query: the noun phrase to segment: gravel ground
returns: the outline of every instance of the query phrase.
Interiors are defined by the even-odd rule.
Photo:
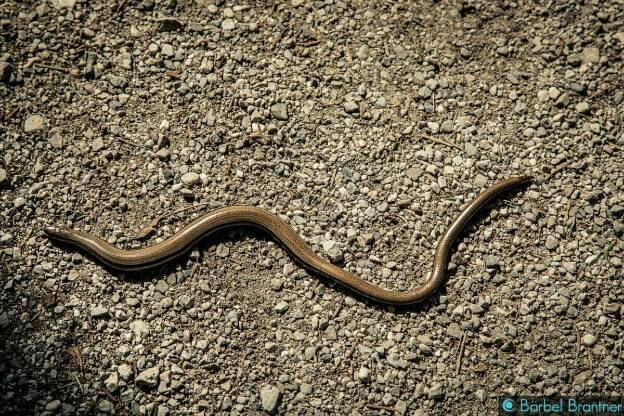
[[[139,414],[144,415],[276,413],[291,414],[496,414],[499,396],[529,394],[617,394],[624,388],[624,312],[623,263],[624,165],[622,161],[624,10],[622,1],[470,2],[290,1],[281,3],[166,0],[7,2],[1,4],[0,74],[2,103],[0,189],[0,398],[6,414]],[[233,204],[252,204],[280,214],[322,255],[380,286],[402,290],[418,283],[429,270],[436,242],[462,205],[495,181],[519,174],[533,174],[537,181],[529,187],[496,200],[461,235],[444,288],[425,302],[408,310],[378,306],[303,271],[266,234],[238,228],[205,241],[183,262],[131,277],[112,273],[85,256],[48,242],[40,231],[45,224],[65,224],[100,235],[121,247],[135,247],[163,239],[208,209]],[[167,216],[147,239],[136,239],[137,233],[154,218],[196,203],[202,207]]]

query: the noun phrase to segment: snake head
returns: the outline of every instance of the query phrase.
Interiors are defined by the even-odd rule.
[[[44,233],[50,238],[60,240],[68,240],[72,232],[72,229],[66,226],[47,226],[43,228]]]

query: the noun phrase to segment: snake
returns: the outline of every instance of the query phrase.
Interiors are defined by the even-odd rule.
[[[439,240],[436,247],[432,268],[428,278],[412,289],[400,291],[390,290],[374,284],[336,265],[315,253],[313,249],[302,239],[296,231],[277,215],[258,207],[246,205],[236,205],[219,208],[208,212],[194,220],[167,239],[147,247],[125,250],[117,247],[92,234],[62,225],[44,227],[43,231],[48,238],[77,247],[109,267],[120,271],[131,272],[154,268],[178,258],[186,253],[202,239],[227,227],[250,226],[264,230],[283,246],[296,262],[308,270],[332,280],[375,302],[392,305],[409,305],[421,302],[436,292],[443,282],[450,259],[452,245],[465,226],[487,203],[500,194],[531,182],[533,178],[529,176],[518,176],[503,180],[482,191],[459,213]]]

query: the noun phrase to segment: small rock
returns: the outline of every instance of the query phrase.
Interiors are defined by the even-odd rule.
[[[350,114],[359,112],[359,107],[357,103],[349,100],[344,103],[344,108],[345,112]]]
[[[130,328],[139,338],[143,335],[148,332],[146,324],[143,320],[136,320],[130,323]]]
[[[443,121],[440,127],[440,132],[443,133],[450,133],[452,132],[454,127],[453,122],[452,120],[447,120]]]
[[[172,45],[166,43],[161,45],[161,52],[164,56],[169,57],[173,57],[175,56],[175,52]]]
[[[589,347],[593,346],[596,342],[597,338],[594,335],[590,334],[585,334],[582,339],[583,345]]]
[[[485,176],[479,173],[476,177],[474,181],[474,183],[475,187],[480,188],[481,188],[487,184],[488,180]]]
[[[156,152],[156,155],[160,160],[165,161],[169,159],[170,155],[170,153],[168,149],[162,148]]]
[[[90,309],[90,313],[91,317],[96,318],[104,317],[108,315],[109,311],[106,307],[99,306],[95,306]]]
[[[99,138],[94,139],[91,144],[91,149],[95,152],[99,151],[100,150],[104,147],[104,142],[102,138],[101,137],[97,137]]]
[[[588,102],[584,101],[582,101],[576,105],[576,111],[579,113],[584,114],[589,112],[590,110],[590,106]]]
[[[581,58],[583,62],[590,63],[598,63],[600,60],[600,56],[599,49],[595,47],[587,47],[585,48],[584,48],[581,54]]]
[[[286,104],[282,103],[277,103],[272,106],[270,110],[271,114],[272,117],[278,120],[284,120],[282,121],[288,120],[289,116],[288,117],[288,112]]]
[[[427,393],[427,397],[430,399],[439,399],[443,397],[444,395],[443,385],[442,384],[438,382],[439,383],[434,383],[429,389]]]
[[[54,400],[49,402],[45,405],[45,409],[48,411],[53,412],[59,409],[60,409],[62,404],[60,400]]]
[[[59,9],[64,8],[73,8],[75,5],[77,0],[53,0],[52,3],[55,7]]]
[[[288,310],[289,306],[287,302],[283,301],[279,301],[274,307],[274,311],[275,311],[279,313],[284,313]]]
[[[261,403],[264,410],[268,412],[273,412],[277,409],[281,397],[281,393],[279,389],[272,385],[265,385],[260,392]]]
[[[420,168],[416,167],[412,167],[408,169],[407,168],[406,175],[407,177],[412,180],[418,180],[422,174],[425,172]]]
[[[0,185],[4,185],[4,184],[8,183],[8,177],[5,169],[1,168],[0,169]]]
[[[126,381],[127,382],[131,380],[134,374],[131,366],[127,364],[120,364],[122,365],[118,366],[117,371],[122,380]]]
[[[43,116],[37,115],[32,115],[27,117],[24,123],[23,129],[25,133],[32,133],[44,129],[45,125],[45,120]]]
[[[556,249],[557,248],[559,244],[559,240],[554,237],[550,235],[546,237],[546,242],[545,244],[547,249],[551,250],[551,251]]]
[[[13,203],[15,208],[20,208],[26,205],[26,199],[22,197],[18,197],[14,199]]]
[[[229,19],[224,19],[221,24],[221,27],[222,29],[227,31],[235,29],[236,25],[236,21],[233,19],[231,19],[227,18]]]
[[[117,372],[112,372],[109,376],[105,381],[104,383],[106,387],[109,392],[114,393],[119,389],[119,376]]]
[[[427,98],[431,97],[432,93],[433,93],[429,87],[425,86],[422,86],[418,91],[418,96],[422,98]]]
[[[366,383],[370,381],[370,377],[371,373],[369,369],[365,367],[361,367],[359,371],[358,372],[358,380],[364,383]]]
[[[273,278],[271,281],[271,286],[272,290],[276,291],[280,291],[281,290],[283,286],[283,282],[281,279],[277,278]]]
[[[135,380],[136,385],[142,388],[148,389],[156,387],[158,383],[160,372],[160,367],[153,367],[148,369],[147,369],[138,374],[137,378]]]
[[[375,105],[380,108],[386,108],[388,103],[385,97],[380,97],[375,101]]]
[[[363,45],[358,49],[357,56],[358,58],[362,60],[368,58],[370,50],[368,46],[367,45]]]
[[[499,266],[499,259],[497,256],[489,255],[484,255],[483,258],[486,268],[498,268]]]
[[[183,175],[182,175],[181,179],[182,183],[188,186],[195,185],[199,184],[201,181],[200,175],[194,172],[188,172]]]

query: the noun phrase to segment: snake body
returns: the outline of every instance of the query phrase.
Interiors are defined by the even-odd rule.
[[[161,242],[144,248],[128,250],[120,249],[89,233],[62,226],[44,227],[47,237],[77,246],[112,268],[125,271],[132,271],[152,268],[170,261],[186,253],[203,238],[226,227],[239,226],[252,226],[264,230],[273,236],[306,269],[329,278],[372,300],[385,304],[406,305],[420,302],[435,292],[443,282],[450,257],[451,246],[458,235],[473,216],[491,199],[504,192],[532,181],[529,175],[510,178],[497,183],[482,192],[462,210],[438,242],[430,275],[422,284],[406,291],[396,291],[388,290],[373,284],[337,266],[317,255],[307,243],[285,222],[276,215],[263,209],[251,206],[230,206],[211,211],[193,221],[169,238]]]

